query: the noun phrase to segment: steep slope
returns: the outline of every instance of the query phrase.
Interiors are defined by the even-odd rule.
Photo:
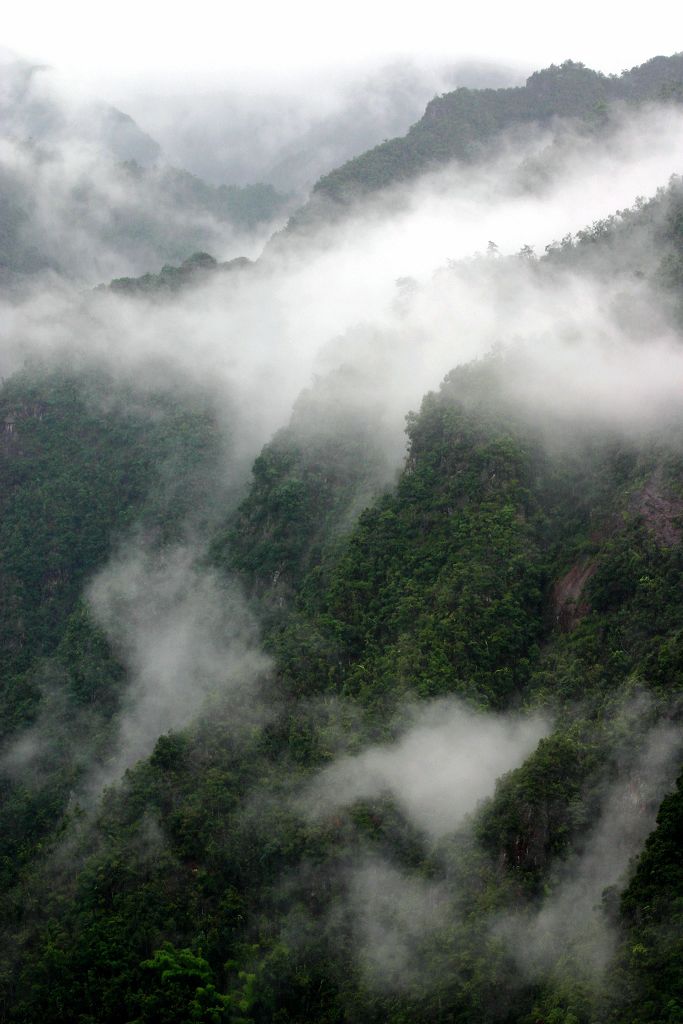
[[[3,740],[3,867],[5,887],[15,880],[25,861],[31,859],[43,836],[57,827],[83,766],[83,749],[106,749],[109,725],[118,708],[124,682],[123,671],[82,600],[84,588],[122,542],[131,542],[131,528],[143,529],[150,543],[168,544],[193,515],[193,493],[222,462],[222,446],[208,406],[186,396],[146,393],[143,397],[130,386],[114,383],[105,375],[82,370],[25,371],[4,384],[0,398],[3,429],[0,450],[0,546],[0,629],[2,633],[0,727]],[[47,728],[42,754],[39,734],[32,736],[31,729],[38,722]],[[35,753],[42,768],[31,765]]]
[[[617,965],[619,983],[622,987],[613,1020],[635,1022],[675,1021],[683,1004],[683,992],[680,973],[683,929],[681,898],[683,884],[680,851],[683,840],[683,779],[679,777],[676,789],[663,801],[657,817],[657,827],[648,839],[633,878],[622,898],[622,912],[626,927]]]
[[[306,565],[285,617],[274,620],[267,643],[276,658],[281,709],[263,732],[234,737],[229,704],[185,734],[166,737],[103,807],[94,831],[84,833],[77,879],[54,863],[50,868],[51,900],[39,872],[23,882],[47,901],[48,918],[34,912],[9,1020],[156,1020],[163,1005],[168,1020],[186,1020],[188,999],[229,1019],[238,1004],[247,1020],[375,1020],[435,1020],[452,1013],[471,1021],[522,1020],[533,1006],[562,997],[579,1020],[590,1019],[591,1001],[565,964],[558,984],[514,986],[514,953],[495,939],[491,920],[506,912],[532,913],[535,901],[559,887],[552,870],[585,838],[613,781],[635,769],[644,723],[674,712],[683,677],[673,653],[679,632],[678,597],[683,571],[680,543],[665,540],[637,503],[656,486],[674,526],[683,490],[683,447],[680,433],[641,445],[579,435],[571,445],[549,450],[533,425],[498,400],[496,360],[477,368],[455,372],[410,423],[410,458],[397,489],[363,514],[321,585],[306,586]],[[404,701],[457,694],[480,706],[514,707],[521,701],[545,703],[550,689],[556,706],[556,730],[525,766],[507,778],[480,814],[476,844],[465,835],[437,853],[390,798],[362,800],[318,822],[301,815],[296,788],[331,759],[330,744],[346,749],[394,734]],[[429,933],[429,952],[418,942],[414,952],[421,972],[406,990],[374,988],[356,957],[345,873],[369,856],[388,858],[410,887],[426,877],[449,886],[447,902],[454,923]],[[577,563],[597,566],[581,593],[584,605],[570,623],[557,614],[557,585]],[[262,501],[274,521],[292,514],[259,484],[235,521],[244,523],[250,502]],[[629,717],[628,703],[639,688],[652,694],[639,715]],[[344,717],[356,720],[352,734],[345,734]]]
[[[212,186],[184,170],[167,165],[157,143],[143,133],[128,115],[102,104],[84,102],[60,88],[59,79],[44,68],[36,68],[22,61],[0,62],[0,116],[3,150],[0,159],[0,286],[19,286],[38,272],[53,272],[92,283],[125,273],[138,275],[166,261],[181,261],[196,251],[209,250],[224,253],[236,250],[238,238],[245,246],[265,239],[286,210],[288,198],[267,184]]]
[[[290,424],[261,451],[245,501],[216,526],[211,510],[221,446],[211,410],[187,394],[142,395],[98,375],[27,373],[4,385],[2,610],[6,635],[3,771],[1,1019],[9,1022],[307,1024],[422,1024],[450,1020],[484,1024],[674,1022],[679,1018],[679,791],[665,799],[653,834],[635,863],[681,762],[683,527],[683,415],[645,431],[607,426],[589,408],[577,423],[555,407],[522,402],[506,384],[527,365],[514,349],[453,370],[408,419],[408,457],[396,481],[366,385],[346,369],[319,381],[298,401]],[[212,583],[193,606],[198,644],[179,618],[154,641],[154,698],[161,697],[176,654],[191,649],[179,698],[194,709],[190,726],[157,728],[153,752],[121,763],[101,799],[82,787],[86,774],[110,757],[139,666],[120,630],[148,629],[159,572],[144,558],[134,578],[132,612],[116,589],[106,628],[96,623],[82,587],[134,526],[167,569],[189,523],[200,540],[201,570]],[[562,269],[626,281],[650,272],[662,307],[680,297],[680,181],[654,199],[555,245],[533,268],[540,280]],[[237,686],[202,690],[202,675],[231,660],[229,644],[213,646],[205,621],[247,649],[236,663]],[[160,290],[218,267],[200,253],[196,265],[121,284],[120,291]],[[559,76],[577,77],[567,105],[593,102],[595,81],[571,64]],[[192,570],[160,593],[164,609],[196,585]],[[655,61],[641,88],[660,88],[667,69]],[[486,774],[491,784],[463,803],[473,775]],[[252,604],[230,601],[237,574]],[[517,755],[501,765],[498,748],[512,743]]]
[[[434,98],[427,106],[423,117],[413,125],[405,136],[389,140],[348,162],[318,180],[308,204],[291,218],[290,229],[304,227],[313,219],[338,215],[343,208],[358,198],[410,180],[453,161],[471,162],[486,159],[505,133],[519,132],[563,120],[575,127],[589,130],[604,121],[610,108],[619,103],[635,105],[658,101],[677,102],[683,84],[683,55],[677,54],[667,58],[658,57],[619,76],[607,76],[572,61],[535,72],[522,87],[491,89],[461,88]]]

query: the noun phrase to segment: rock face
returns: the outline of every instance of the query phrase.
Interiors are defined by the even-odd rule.
[[[45,407],[43,403],[37,402],[29,402],[17,404],[0,411],[0,450],[8,454],[16,454],[22,423],[29,419],[37,419],[42,420],[45,413]]]
[[[589,605],[583,594],[586,585],[595,573],[598,567],[598,563],[596,559],[576,563],[553,587],[553,605],[555,620],[561,630],[567,632],[573,629],[577,623],[589,610]]]
[[[673,547],[681,543],[683,536],[683,498],[671,494],[664,483],[662,467],[658,466],[650,476],[644,486],[633,492],[627,506],[627,515],[618,514],[611,529],[618,531],[624,528],[628,517],[641,518],[649,532],[661,547]],[[570,632],[591,609],[585,593],[586,586],[599,567],[599,559],[595,557],[584,559],[576,563],[554,584],[552,592],[552,607],[556,625],[563,632]]]
[[[662,480],[662,471],[659,467],[652,475],[643,488],[634,495],[631,504],[631,512],[642,517],[647,527],[661,545],[668,547],[672,547],[680,543],[682,535],[681,522],[683,515],[683,499],[673,497],[666,493]]]

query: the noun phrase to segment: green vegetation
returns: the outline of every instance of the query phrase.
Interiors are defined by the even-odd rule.
[[[256,463],[253,490],[215,540],[213,560],[240,573],[265,612],[266,644],[276,660],[280,710],[264,729],[235,735],[228,698],[188,731],[159,738],[154,754],[108,794],[93,822],[63,801],[82,769],[58,745],[76,708],[96,704],[102,745],[126,675],[77,597],[84,570],[73,533],[64,532],[70,560],[49,628],[32,624],[53,688],[65,694],[53,726],[54,748],[41,757],[51,785],[15,782],[7,804],[13,827],[4,832],[6,1019],[13,1021],[238,1021],[435,1020],[453,1014],[470,1021],[525,1020],[536,1010],[554,1020],[590,1021],[607,998],[611,1013],[656,970],[651,956],[631,970],[618,999],[585,990],[565,962],[544,984],[516,984],[512,955],[490,929],[495,916],[514,909],[527,913],[558,883],[553,870],[587,835],[612,780],[635,758],[643,723],[674,712],[682,679],[677,608],[683,576],[680,547],[662,542],[662,524],[637,513],[637,495],[655,478],[675,530],[683,448],[673,436],[644,447],[579,437],[554,451],[497,397],[496,359],[452,373],[409,422],[410,454],[401,480],[350,528],[347,512],[367,483],[352,472],[356,450],[310,445],[295,425],[269,445]],[[392,735],[404,701],[457,694],[476,706],[502,709],[554,701],[557,728],[525,765],[505,778],[467,831],[432,848],[389,798],[362,802],[321,821],[303,818],[294,798],[299,787],[341,747]],[[28,378],[8,385],[7,405],[24,412],[8,463],[39,457],[60,465],[72,429],[109,456],[103,470],[111,481],[124,454],[147,477],[149,452],[190,443],[192,453],[211,451],[211,438],[192,420],[147,421],[109,409],[106,442],[96,433],[101,409],[80,405],[73,381],[41,382],[43,419],[28,416],[39,385]],[[383,858],[411,884],[448,884],[443,921],[414,942],[417,973],[404,964],[405,979],[386,990],[353,951],[359,941],[345,871],[368,857]],[[625,926],[672,971],[677,942],[657,943],[656,928],[672,902],[658,890],[657,904],[647,895],[648,858],[670,856],[668,806],[624,900]],[[586,558],[597,563],[573,618],[558,615],[557,580]],[[140,486],[139,508],[173,535],[175,513],[169,523]],[[118,522],[109,514],[92,566],[106,558]],[[635,723],[619,713],[638,691],[651,701]],[[338,471],[325,480],[320,460],[337,454]],[[96,478],[100,501],[111,492]],[[30,489],[21,506],[30,521]],[[22,715],[31,719],[38,691]]]
[[[148,273],[136,278],[127,277],[114,279],[108,286],[100,285],[99,289],[108,288],[115,292],[136,295],[165,295],[182,290],[191,285],[203,283],[217,272],[223,273],[245,268],[251,265],[248,259],[241,257],[219,264],[209,253],[197,252],[184,261],[180,266],[164,265],[159,274]]]
[[[95,371],[33,369],[15,375],[1,390],[0,497],[0,628],[2,632],[0,730],[8,750],[17,749],[17,762],[2,779],[2,892],[7,893],[49,835],[59,834],[64,811],[90,756],[102,757],[111,741],[111,726],[126,685],[124,670],[82,601],[83,589],[122,542],[130,539],[133,528],[144,530],[149,540],[161,546],[179,538],[193,517],[196,491],[221,465],[222,445],[210,410],[203,404],[179,395],[140,393]],[[38,757],[31,767],[30,749],[14,748],[14,737],[32,737],[31,727],[41,730]]]
[[[0,1021],[10,1024],[420,1024],[455,1020],[469,1024],[676,1024],[683,1020],[681,956],[683,781],[661,801],[680,769],[683,672],[683,420],[671,416],[663,429],[628,433],[520,406],[506,386],[517,356],[498,353],[452,371],[407,419],[408,457],[396,477],[384,452],[381,417],[350,369],[317,381],[297,402],[290,423],[262,449],[239,507],[218,510],[225,445],[208,404],[182,387],[162,393],[86,368],[27,367],[0,389],[0,625],[3,633],[0,778]],[[105,790],[92,783],[115,757],[122,724],[135,712],[136,661],[118,633],[98,620],[89,585],[116,553],[137,542],[163,559],[190,536],[200,552],[191,569],[213,581],[212,600],[237,592],[220,629],[234,628],[248,655],[236,661],[237,686],[213,687],[200,714],[188,713],[186,727],[154,734],[154,748]],[[423,711],[444,719],[460,707],[482,722],[515,722],[522,711],[547,719],[546,734],[455,827],[431,832],[418,826],[400,788],[379,783],[347,798],[338,770],[383,757],[419,730],[436,777],[440,766]],[[677,178],[658,196],[551,246],[531,273],[646,274],[664,305],[680,301],[681,185]],[[571,62],[531,77],[525,89],[504,91],[512,107],[534,97],[533,116],[583,115],[607,96],[639,101],[674,81],[681,59],[671,57],[609,80]],[[433,155],[454,107],[473,124],[471,146],[499,129],[497,92],[476,101],[463,89],[431,106]],[[225,269],[200,251],[182,266],[112,284],[113,291],[163,294]],[[192,645],[185,622],[174,617],[155,653],[160,690],[176,653]],[[191,704],[199,680],[189,674],[179,698]],[[417,765],[409,761],[401,784],[410,790]],[[239,627],[254,615],[262,633]],[[200,625],[216,610],[200,605]],[[232,662],[221,645],[213,660]]]
[[[610,110],[616,103],[636,105],[654,101],[678,102],[683,75],[683,54],[679,53],[667,58],[657,57],[618,76],[607,76],[570,60],[534,73],[523,87],[488,89],[461,88],[430,100],[423,116],[404,136],[386,141],[322,177],[315,185],[311,201],[291,218],[290,229],[306,225],[311,218],[337,215],[340,209],[359,197],[414,178],[454,160],[469,162],[485,159],[504,132],[517,131],[532,125],[547,125],[554,119],[568,119],[574,127],[590,132],[598,125],[603,129]]]

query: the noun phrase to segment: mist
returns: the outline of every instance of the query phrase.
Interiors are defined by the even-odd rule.
[[[673,784],[678,771],[683,739],[680,729],[668,724],[659,724],[649,729],[644,736],[636,759],[607,790],[597,818],[581,849],[564,863],[556,865],[548,896],[538,910],[511,915],[495,925],[495,932],[506,943],[526,981],[544,979],[555,970],[568,971],[596,988],[605,982],[604,973],[614,955],[619,937],[611,911],[630,878],[633,862],[653,828],[660,803]],[[611,908],[604,903],[609,897]]]
[[[410,875],[378,857],[360,857],[350,876],[348,894],[348,910],[352,918],[356,956],[366,984],[374,990],[399,992],[419,983],[438,983],[440,970],[444,966],[432,960],[434,940],[449,920],[448,891],[443,883]]]
[[[347,756],[325,768],[303,799],[310,812],[317,816],[330,813],[358,801],[391,795],[415,826],[437,839],[455,830],[483,799],[491,795],[496,781],[501,775],[522,763],[550,730],[550,723],[541,715],[522,717],[478,713],[457,700],[444,699],[410,710],[407,727],[395,742],[369,747],[358,754]]]
[[[140,275],[151,269],[158,270],[162,263],[178,263],[197,250],[212,250],[223,260],[245,255],[256,257],[274,226],[272,219],[252,229],[216,216],[180,194],[186,183],[172,172],[161,169],[144,170],[108,160],[97,145],[83,141],[67,141],[44,153],[34,147],[6,139],[0,141],[0,174],[13,211],[12,227],[16,254],[2,275],[4,285],[22,283],[10,274],[56,275],[91,287],[116,277]]]
[[[169,82],[157,94],[128,86],[118,101],[159,141],[168,159],[215,184],[229,182],[246,185],[256,180],[269,182],[282,191],[303,197],[319,177],[389,137],[401,135],[420,117],[432,96],[458,87],[495,88],[524,83],[524,73],[503,66],[475,62],[451,64],[403,59],[377,68],[327,68],[324,75],[289,75],[282,81],[253,81],[246,92],[243,82],[228,81],[221,91],[215,82],[183,91]]]
[[[96,622],[101,626],[128,672],[129,681],[117,720],[112,759],[98,771],[89,786],[97,792],[108,783],[117,781],[128,767],[150,754],[160,735],[187,727],[201,712],[208,713],[208,701],[227,706],[235,733],[249,725],[258,727],[268,718],[260,689],[272,668],[270,660],[260,649],[257,623],[237,585],[221,580],[216,572],[200,565],[200,552],[184,545],[156,552],[141,545],[124,549],[90,584],[86,597]]]
[[[256,264],[229,275],[213,275],[164,299],[109,291],[86,292],[59,277],[2,302],[4,340],[0,373],[9,375],[27,360],[102,367],[116,380],[134,384],[143,401],[147,389],[182,386],[208,397],[230,442],[232,463],[225,477],[236,496],[247,481],[249,464],[277,430],[287,425],[304,388],[313,398],[292,419],[300,438],[358,427],[360,416],[384,457],[376,459],[376,487],[389,485],[405,456],[404,416],[456,366],[497,352],[500,396],[533,419],[590,423],[634,437],[662,427],[677,413],[683,381],[683,352],[671,312],[650,282],[657,265],[625,261],[616,274],[596,255],[589,272],[515,256],[525,244],[542,253],[548,244],[644,194],[652,194],[683,162],[683,115],[673,107],[652,108],[635,114],[619,113],[606,139],[558,130],[508,139],[486,168],[453,166],[374,201],[365,200],[343,220],[279,238]],[[247,689],[266,665],[250,632],[248,642],[227,620],[244,615],[235,592],[226,598],[215,578],[198,569],[195,555],[171,551],[165,564],[133,546],[133,553],[116,559],[89,593],[96,617],[121,654],[133,680],[109,779],[149,752],[156,735],[187,723],[210,691],[244,673]],[[351,760],[339,777],[351,798],[401,785],[407,809],[435,836],[471,810],[527,741],[497,733],[506,757],[480,769],[483,790],[463,788],[462,804],[446,795],[451,781],[448,738],[434,733],[444,751],[442,804],[432,811],[420,792],[400,783],[402,756],[375,750],[357,774]],[[75,235],[85,254],[94,241]],[[57,218],[54,238],[61,238],[65,223]],[[362,497],[372,498],[371,480]]]
[[[182,428],[198,472],[182,482],[190,495],[168,537],[143,518],[126,520],[81,594],[86,625],[98,628],[118,673],[110,708],[70,706],[60,656],[44,658],[15,684],[27,687],[30,716],[0,752],[0,770],[10,781],[40,791],[45,766],[57,765],[73,788],[61,816],[84,819],[63,844],[55,832],[54,863],[92,835],[161,737],[196,727],[208,731],[206,762],[242,737],[253,744],[249,774],[216,759],[217,839],[190,828],[179,843],[166,807],[145,810],[136,825],[147,863],[168,852],[176,877],[188,879],[196,905],[221,902],[205,933],[225,964],[222,929],[234,940],[241,969],[260,956],[263,976],[313,949],[342,950],[362,989],[380,996],[469,984],[469,963],[460,972],[458,943],[513,967],[520,990],[571,976],[598,990],[620,939],[610,915],[673,779],[682,747],[680,728],[650,722],[638,751],[598,753],[569,719],[591,732],[594,708],[550,706],[554,667],[539,648],[548,636],[561,672],[581,648],[554,623],[530,632],[528,664],[538,665],[541,691],[514,692],[512,711],[492,713],[453,697],[400,704],[397,679],[393,719],[344,692],[345,624],[313,597],[274,589],[281,570],[270,571],[272,602],[260,601],[259,584],[230,569],[230,515],[248,493],[252,462],[269,442],[297,445],[324,481],[363,453],[356,489],[332,526],[338,541],[407,464],[406,418],[431,390],[460,388],[455,368],[478,362],[488,368],[487,393],[470,399],[532,427],[551,444],[589,429],[597,437],[678,442],[683,374],[680,310],[662,283],[662,261],[673,254],[662,225],[683,189],[683,110],[674,103],[615,108],[592,126],[559,121],[505,132],[471,163],[453,163],[396,186],[337,205],[315,193],[288,223],[318,175],[417,118],[426,96],[456,81],[496,82],[506,69],[394,65],[371,79],[341,78],[322,92],[238,99],[233,93],[175,99],[164,113],[154,97],[140,95],[135,122],[111,133],[111,114],[84,106],[23,67],[5,86],[15,118],[0,140],[0,173],[19,265],[0,264],[1,376],[29,367],[100,371],[144,410],[151,394],[201,400],[223,458],[206,469],[186,423]],[[579,783],[555,794],[570,853],[529,869],[484,846],[475,826],[496,803],[498,780],[521,768],[556,727],[574,743]],[[175,160],[216,183],[253,184],[252,173],[292,194],[268,217],[246,226],[177,196]],[[592,523],[567,541],[531,520],[546,545],[533,600],[537,614],[560,563],[603,548]],[[167,291],[152,277],[166,260],[181,260],[206,249],[229,268],[212,264]],[[302,672],[304,698],[287,676],[290,665],[311,655],[311,680]],[[174,504],[173,464],[159,476],[164,510]],[[190,942],[176,923],[144,943],[180,942]],[[663,206],[650,224],[636,218],[654,194]],[[112,278],[148,273],[147,286],[108,285]],[[590,695],[608,719],[611,699],[599,683]],[[572,237],[584,229],[585,258],[573,258]],[[278,528],[267,509],[263,531],[268,545]],[[310,591],[326,586],[322,556]],[[241,866],[259,863],[238,894]],[[616,240],[594,223],[611,216]],[[238,973],[245,990],[257,974]],[[209,133],[220,145],[196,146]],[[598,807],[592,824],[576,823]]]
[[[42,288],[55,276],[90,287],[117,277],[139,275],[169,262],[179,263],[194,252],[209,250],[222,260],[258,254],[273,230],[284,222],[286,199],[271,189],[215,189],[181,169],[171,167],[157,143],[126,114],[103,102],[85,101],[55,71],[13,59],[0,63],[0,192],[0,289],[18,289],[37,277]]]
[[[233,422],[252,454],[288,419],[296,398],[314,379],[346,366],[356,371],[376,392],[376,416],[384,422],[398,463],[403,449],[403,417],[451,368],[500,347],[523,344],[525,371],[509,388],[525,403],[561,401],[595,409],[623,423],[632,410],[655,409],[662,392],[666,404],[678,388],[680,360],[676,335],[664,303],[646,281],[654,266],[627,267],[607,281],[597,266],[589,276],[561,267],[539,274],[533,261],[471,257],[494,240],[501,255],[512,254],[529,244],[541,254],[548,243],[657,189],[683,162],[681,116],[674,108],[655,109],[620,120],[605,146],[596,138],[554,139],[546,134],[522,144],[510,144],[489,169],[459,167],[431,176],[376,203],[365,203],[341,224],[322,224],[304,238],[286,236],[253,267],[231,276],[218,275],[162,302],[112,293],[83,294],[66,283],[2,308],[6,330],[1,372],[7,375],[28,356],[60,360],[72,354],[104,364],[113,374],[144,380],[176,374],[239,406]],[[537,193],[523,187],[530,162],[548,155],[553,172],[546,186]],[[670,358],[664,373],[662,355]],[[573,387],[564,386],[569,372]]]

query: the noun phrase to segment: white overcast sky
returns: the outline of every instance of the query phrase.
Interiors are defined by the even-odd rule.
[[[4,7],[0,28],[0,44],[30,59],[50,64],[66,75],[100,91],[149,85],[180,91],[242,79],[247,87],[358,65],[364,67],[386,63],[394,57],[441,60],[482,59],[525,68],[536,68],[571,57],[606,72],[618,72],[657,54],[669,54],[683,49],[683,7],[670,0],[651,0],[646,6],[588,0],[559,3],[548,0],[491,0],[487,2],[448,0],[344,0],[334,3],[311,0],[122,0],[106,4],[88,0],[10,0]]]

